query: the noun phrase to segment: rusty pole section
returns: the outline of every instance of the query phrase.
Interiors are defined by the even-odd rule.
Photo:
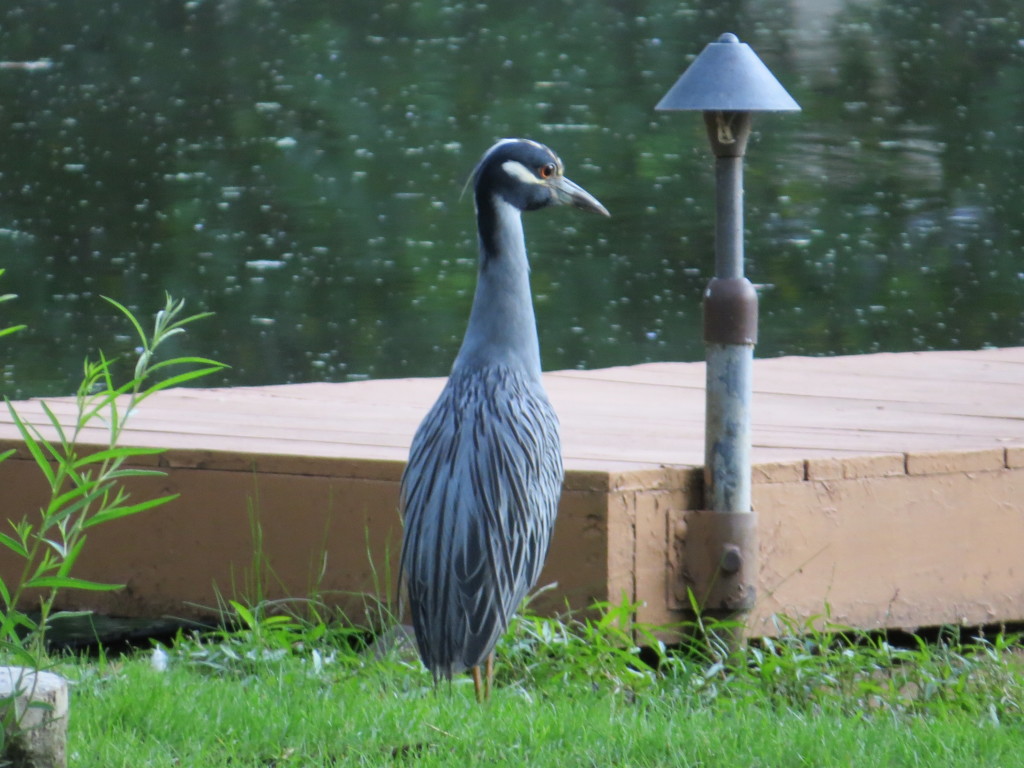
[[[743,220],[743,163],[754,111],[797,111],[801,109],[747,44],[741,43],[736,36],[728,32],[707,45],[657,105],[658,110],[701,110],[715,160],[716,192],[715,271],[704,295],[704,339],[706,346],[705,509],[689,515],[684,545],[686,581],[703,610],[715,615],[742,616],[754,606],[757,571],[756,518],[752,510],[750,457],[753,350],[757,340],[758,301],[755,289],[744,275]]]
[[[755,289],[744,274],[743,159],[751,128],[751,112],[707,111],[703,114],[715,160],[716,206],[715,272],[705,291],[703,305],[706,368],[705,461],[704,476],[706,511],[693,516],[686,544],[693,589],[707,612],[729,616],[752,610],[756,596],[757,554],[757,528],[751,500],[751,422],[753,351],[757,340],[758,298]]]
[[[750,471],[752,372],[753,348],[757,340],[758,300],[754,287],[744,275],[743,220],[743,159],[751,125],[751,113],[715,111],[704,113],[709,138],[715,158],[716,196],[715,273],[704,294],[704,341],[707,346],[705,474],[705,504],[717,512],[751,512],[751,476]]]

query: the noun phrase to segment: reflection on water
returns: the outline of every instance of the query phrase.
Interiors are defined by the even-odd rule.
[[[218,357],[232,366],[223,383],[251,384],[446,373],[461,338],[475,277],[475,235],[470,197],[460,198],[461,186],[480,153],[498,137],[523,134],[547,142],[562,155],[570,175],[607,204],[614,218],[580,217],[557,210],[529,216],[527,226],[545,369],[701,359],[699,298],[712,269],[712,165],[697,115],[653,112],[653,106],[704,44],[731,30],[752,45],[805,109],[801,115],[757,117],[747,164],[747,271],[762,288],[761,356],[1024,344],[1021,181],[1024,177],[1024,11],[1016,0],[813,1],[809,0],[506,4],[219,0],[99,4],[76,0],[23,0],[0,13],[0,265],[9,269],[0,288],[21,298],[0,306],[0,325],[27,321],[32,330],[1,341],[0,391],[15,395],[69,392],[87,351],[130,349],[128,330],[98,297],[108,294],[145,313],[163,305],[163,291],[188,298],[191,309],[217,312],[188,338],[188,351]]]

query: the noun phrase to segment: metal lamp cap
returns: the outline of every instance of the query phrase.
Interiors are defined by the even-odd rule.
[[[800,111],[800,107],[751,48],[731,33],[724,33],[716,41],[708,44],[654,108],[660,111],[688,110],[701,111]]]

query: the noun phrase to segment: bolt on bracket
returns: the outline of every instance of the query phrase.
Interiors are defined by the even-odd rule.
[[[758,563],[757,516],[752,512],[726,513],[709,510],[694,510],[687,514],[683,546],[682,578],[686,589],[692,592],[701,611],[716,617],[725,617],[748,612],[755,606]]]

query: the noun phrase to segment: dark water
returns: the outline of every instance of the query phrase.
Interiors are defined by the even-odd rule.
[[[128,328],[98,296],[109,295],[148,315],[163,305],[164,291],[187,298],[191,309],[216,311],[176,350],[219,357],[233,367],[218,383],[256,384],[446,373],[462,335],[475,277],[475,233],[470,199],[459,192],[476,159],[497,138],[521,134],[546,142],[564,157],[569,174],[608,205],[612,220],[561,209],[529,215],[527,225],[545,369],[701,359],[699,296],[712,270],[712,169],[699,115],[654,113],[653,106],[704,44],[731,30],[750,43],[804,108],[801,114],[759,116],[746,164],[748,273],[762,288],[761,357],[1024,344],[1024,6],[1017,0],[594,2],[497,3],[208,0],[95,3],[77,0],[7,0],[0,5],[0,198],[0,292],[17,292],[20,300],[0,305],[0,326],[25,321],[31,330],[0,340],[0,392],[15,396],[69,392],[88,352],[130,352]]]

